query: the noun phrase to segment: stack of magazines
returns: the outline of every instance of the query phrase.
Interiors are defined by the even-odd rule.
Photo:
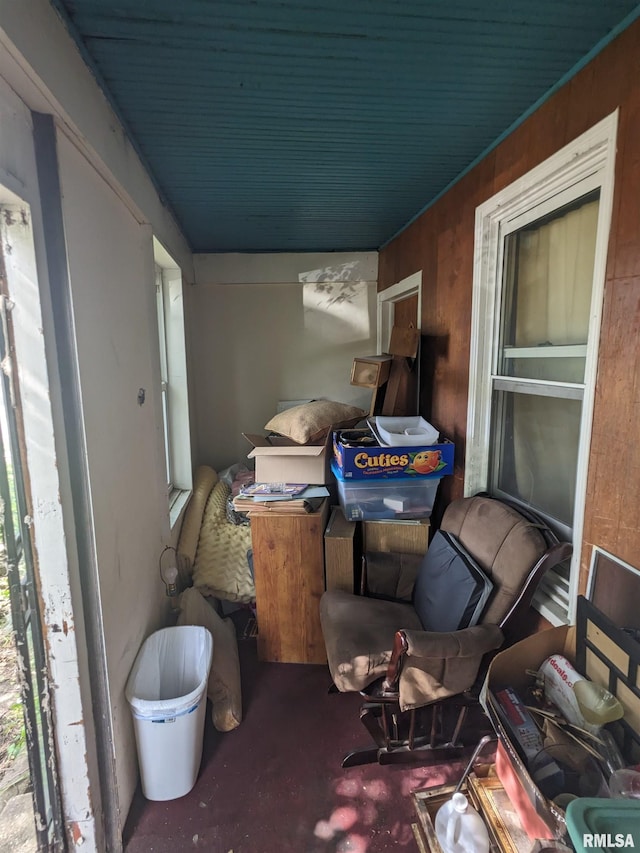
[[[239,493],[233,500],[234,509],[241,512],[254,511],[270,511],[298,513],[303,512],[315,512],[329,494],[327,487],[304,484],[274,483],[253,483],[242,487]]]

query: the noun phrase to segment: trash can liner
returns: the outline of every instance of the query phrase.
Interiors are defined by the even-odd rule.
[[[202,756],[206,704],[207,700],[206,692],[213,651],[213,638],[209,630],[201,626],[174,626],[157,631],[145,640],[134,663],[125,691],[132,712],[143,795],[151,800],[170,800],[183,796],[191,790],[196,782]]]
[[[194,710],[206,689],[212,653],[212,636],[206,628],[195,629],[191,626],[176,626],[157,631],[146,640],[137,657],[128,680],[125,694],[135,718],[159,721],[187,714]]]

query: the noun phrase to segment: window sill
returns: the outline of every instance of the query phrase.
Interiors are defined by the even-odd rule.
[[[191,490],[174,489],[171,493],[169,500],[170,528],[172,532],[180,521],[184,510],[192,493]]]

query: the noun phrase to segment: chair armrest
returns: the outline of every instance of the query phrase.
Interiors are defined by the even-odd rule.
[[[389,694],[397,691],[404,658],[410,656],[441,661],[459,658],[479,658],[491,651],[500,648],[504,639],[501,629],[494,625],[480,625],[453,632],[432,632],[406,629],[396,632],[391,657],[382,687],[383,693]]]
[[[218,481],[218,476],[216,470],[204,465],[197,468],[194,477],[193,490],[184,514],[176,548],[181,583],[182,587],[190,585],[192,572],[197,550],[202,522],[207,502],[213,488]]]
[[[412,630],[407,630],[403,632],[406,639],[408,656],[414,656],[447,660],[453,658],[477,657],[500,647],[504,638],[501,629],[495,625],[479,625],[457,631],[444,633]]]

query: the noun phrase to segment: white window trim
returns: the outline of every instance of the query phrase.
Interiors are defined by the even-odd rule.
[[[175,527],[190,495],[192,486],[190,430],[183,300],[183,284],[181,270],[155,237],[153,241],[155,263],[161,272],[165,307],[164,316],[165,349],[167,362],[168,407],[169,419],[168,429],[171,464],[172,488],[168,498],[169,515],[171,529]]]
[[[560,614],[542,599],[536,603],[539,611],[553,624],[574,620],[582,539],[599,338],[614,187],[614,173],[618,114],[616,110],[547,160],[479,206],[476,211],[474,246],[473,295],[464,494],[470,495],[487,488],[491,401],[491,383],[499,321],[498,303],[503,237],[512,221],[536,207],[535,218],[550,207],[559,206],[561,193],[592,175],[600,191],[597,240],[594,263],[594,275],[589,330],[589,349],[586,361],[581,444],[578,462],[574,519],[574,551],[571,565],[568,614]]]
[[[421,325],[422,291],[422,271],[418,271],[377,294],[377,349],[378,353],[388,352],[394,316],[395,304],[415,294],[418,298],[417,315],[417,328],[420,329]]]

